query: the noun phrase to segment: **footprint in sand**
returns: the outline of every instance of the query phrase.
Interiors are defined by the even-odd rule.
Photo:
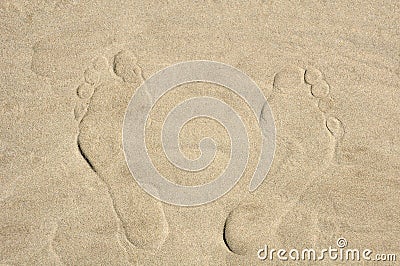
[[[289,66],[275,74],[272,93],[268,100],[274,115],[277,131],[277,148],[272,167],[264,183],[256,192],[246,199],[228,215],[225,225],[224,234],[225,243],[232,252],[242,255],[251,254],[266,244],[283,243],[277,232],[284,218],[292,209],[303,193],[307,189],[326,167],[330,165],[335,156],[335,148],[344,133],[343,126],[337,118],[330,117],[329,110],[332,106],[332,100],[329,94],[329,85],[324,79],[323,75],[318,69],[312,68],[305,70],[296,66]]]
[[[139,248],[159,248],[165,240],[168,233],[166,221],[161,203],[157,201],[142,191],[130,173],[126,164],[122,148],[122,127],[125,110],[134,91],[143,81],[141,70],[137,63],[136,58],[131,52],[124,50],[114,55],[111,68],[106,57],[100,57],[94,61],[93,66],[88,68],[84,73],[84,82],[77,89],[78,99],[75,110],[75,117],[79,122],[78,146],[81,153],[90,166],[106,184],[113,200],[114,208],[130,243]]]

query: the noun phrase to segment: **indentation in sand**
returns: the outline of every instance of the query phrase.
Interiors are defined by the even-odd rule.
[[[329,97],[329,93],[313,92],[311,87],[326,83],[321,72],[315,68],[308,70],[295,66],[289,66],[276,73],[273,84],[273,92],[269,99],[269,103],[273,111],[277,127],[277,150],[274,163],[264,185],[253,196],[246,199],[228,215],[225,225],[224,236],[225,241],[231,251],[238,254],[251,254],[255,248],[262,246],[265,241],[269,240],[271,244],[280,242],[280,237],[277,233],[283,218],[289,213],[302,194],[313,182],[332,160],[335,152],[335,140],[330,138],[325,126],[332,118],[327,119],[318,107],[318,99]],[[303,78],[307,77],[307,83]]]
[[[98,78],[98,70],[107,70],[105,57],[101,57],[93,60],[94,64],[84,71],[85,85],[78,86],[78,95],[89,96],[84,99],[77,99],[76,117],[80,121],[79,126],[78,145],[82,155],[95,172],[106,184],[113,200],[114,208],[120,220],[127,238],[136,247],[156,249],[160,247],[168,234],[168,228],[161,203],[144,193],[131,175],[126,164],[122,148],[122,123],[127,105],[134,91],[142,81],[141,72],[136,60],[129,51],[119,51],[112,60],[113,65],[109,68],[115,70],[116,78],[121,77],[123,81],[105,76],[113,74],[109,72]],[[94,94],[89,97],[94,86]]]

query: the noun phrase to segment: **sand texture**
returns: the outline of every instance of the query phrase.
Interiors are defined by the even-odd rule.
[[[400,256],[400,1],[156,1],[2,0],[0,4],[0,212],[0,265],[323,265],[346,264],[338,261],[261,261],[256,253],[266,245],[276,249],[308,248],[321,249],[337,245],[338,238],[346,238],[349,248],[370,249],[377,253],[397,254],[397,264]],[[124,116],[131,98],[140,85],[161,69],[177,63],[192,60],[210,60],[233,66],[248,75],[262,91],[274,116],[276,131],[276,148],[273,163],[264,181],[254,192],[249,192],[249,184],[258,165],[267,115],[264,109],[256,114],[242,97],[221,85],[202,82],[183,84],[166,93],[156,103],[150,94],[140,95],[143,108],[154,103],[145,126],[147,154],[158,172],[172,182],[187,186],[199,186],[215,179],[224,171],[232,158],[229,133],[218,121],[207,117],[197,117],[182,126],[179,135],[180,152],[191,161],[202,156],[201,139],[211,137],[217,148],[212,163],[200,171],[191,171],[178,168],[167,159],[161,141],[164,122],[169,113],[182,102],[195,97],[211,97],[221,100],[239,115],[248,138],[249,154],[246,167],[239,181],[231,191],[213,202],[194,207],[177,206],[163,202],[145,192],[137,183],[126,163],[122,142]],[[353,265],[392,265],[396,262],[367,262],[360,260]]]

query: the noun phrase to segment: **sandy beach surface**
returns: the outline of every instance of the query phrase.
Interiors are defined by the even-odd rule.
[[[394,265],[400,258],[400,1],[211,1],[173,1],[1,0],[0,8],[0,265],[333,265],[340,264],[369,265]],[[139,101],[138,114],[152,103],[145,126],[145,143],[149,159],[159,174],[174,183],[186,186],[200,186],[218,178],[233,160],[229,129],[217,120],[204,116],[194,118],[179,127],[179,152],[186,158],[193,161],[209,151],[207,146],[198,145],[205,136],[213,139],[216,149],[211,163],[197,172],[177,167],[166,155],[162,135],[165,120],[175,107],[192,98],[206,97],[218,99],[234,110],[240,118],[248,139],[248,157],[239,181],[230,191],[214,201],[196,206],[179,206],[164,202],[146,192],[138,183],[128,167],[124,152],[123,133],[124,117],[130,100],[139,87],[157,72],[174,64],[194,60],[206,60],[224,63],[241,71],[254,81],[267,101],[274,118],[276,148],[271,167],[263,182],[254,192],[248,191],[255,169],[268,165],[258,160],[262,151],[264,110],[254,114],[253,107],[240,95],[220,84],[193,82],[177,86],[155,101],[150,94]],[[348,261],[327,255],[319,261],[320,251],[331,247],[339,250],[358,249],[361,260]],[[303,249],[315,249],[317,258],[301,258]],[[301,251],[298,258],[292,249]],[[166,142],[173,143],[173,135]]]

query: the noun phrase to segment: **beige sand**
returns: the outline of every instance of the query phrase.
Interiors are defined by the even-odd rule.
[[[77,1],[73,0],[39,1],[5,0],[0,2],[1,57],[0,94],[1,125],[0,146],[0,265],[264,265],[269,262],[257,259],[257,251],[266,245],[277,248],[329,248],[342,236],[351,248],[370,248],[376,253],[395,253],[400,261],[400,139],[399,134],[400,100],[400,5],[398,1],[254,1],[241,3],[220,1],[167,1],[163,3],[148,1]],[[175,168],[164,156],[160,140],[162,124],[168,112],[181,101],[194,96],[211,96],[224,100],[241,115],[249,136],[250,155],[246,171],[236,187],[217,201],[197,207],[180,207],[160,202],[143,191],[134,180],[126,165],[121,143],[122,123],[125,109],[136,88],[155,72],[175,63],[197,59],[212,60],[232,65],[249,75],[259,86],[267,98],[275,118],[277,133],[277,149],[271,170],[262,185],[253,193],[248,192],[248,184],[255,169],[260,151],[260,133],[256,118],[241,98],[221,86],[199,83],[180,86],[163,97],[151,111],[146,138],[150,157],[160,173],[173,182],[186,185],[200,185],[217,177],[229,162],[229,144],[227,132],[215,120],[203,118],[193,120],[182,128],[180,143],[183,154],[192,159],[200,156],[198,142],[205,136],[213,137],[219,147],[213,164],[201,172],[186,172]],[[326,259],[324,266],[337,263]]]

